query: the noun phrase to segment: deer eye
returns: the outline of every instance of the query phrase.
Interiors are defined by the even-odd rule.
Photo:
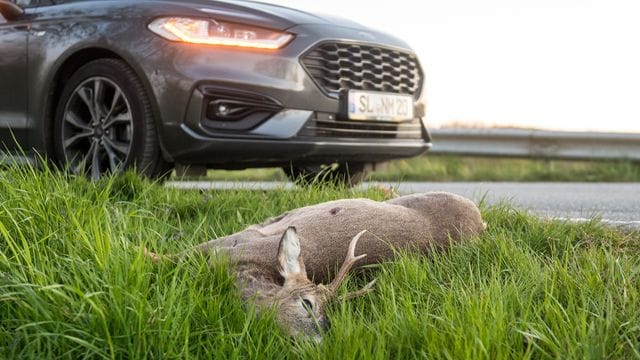
[[[311,301],[307,299],[302,299],[302,304],[304,308],[308,311],[312,311],[313,309],[313,305]]]

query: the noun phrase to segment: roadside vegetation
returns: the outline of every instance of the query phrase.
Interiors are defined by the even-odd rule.
[[[538,182],[542,181],[579,182],[640,182],[640,164],[628,160],[606,161],[583,161],[474,157],[435,155],[428,155],[410,159],[393,161],[386,164],[371,175],[370,180],[397,182],[395,181],[514,181],[523,182],[527,181]],[[207,178],[217,180],[285,181],[286,177],[280,169],[275,168],[238,171],[209,171]]]
[[[157,358],[274,359],[399,359],[422,358],[478,359],[535,358],[640,358],[640,234],[618,232],[595,221],[578,224],[541,220],[505,205],[481,208],[489,229],[475,241],[432,255],[403,254],[398,260],[373,267],[361,278],[351,277],[345,286],[353,290],[375,276],[378,280],[375,291],[368,296],[333,305],[330,310],[331,328],[321,343],[289,340],[278,328],[271,314],[257,318],[253,310],[243,305],[233,285],[232,265],[221,261],[208,267],[206,259],[197,256],[177,264],[151,264],[143,255],[143,246],[161,253],[172,253],[216,237],[241,230],[247,226],[296,207],[345,197],[365,197],[381,200],[387,195],[381,191],[355,192],[349,189],[311,188],[288,191],[189,191],[165,188],[129,174],[93,183],[87,180],[23,167],[0,170],[0,358],[127,359]]]

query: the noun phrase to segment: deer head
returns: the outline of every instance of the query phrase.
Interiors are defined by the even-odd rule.
[[[317,285],[308,279],[303,259],[300,253],[300,240],[294,227],[289,227],[284,233],[280,241],[277,255],[279,271],[284,279],[284,283],[280,290],[276,293],[273,304],[276,311],[276,318],[280,325],[292,336],[308,336],[313,338],[318,342],[321,338],[322,331],[328,327],[325,311],[328,302],[338,299],[337,292],[341,282],[354,263],[367,255],[354,256],[356,244],[365,231],[360,232],[351,241],[346,258],[334,280],[327,286],[321,284]],[[362,289],[345,295],[340,299],[347,299],[362,295],[368,292],[374,284],[375,280]]]

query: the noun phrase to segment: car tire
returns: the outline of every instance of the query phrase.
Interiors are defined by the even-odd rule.
[[[369,167],[364,163],[357,163],[349,162],[349,163],[317,164],[313,165],[305,164],[293,164],[282,169],[290,180],[300,185],[321,184],[327,184],[341,186],[354,186],[360,183],[367,176]]]
[[[91,61],[80,68],[73,74],[64,86],[56,110],[53,129],[54,153],[57,163],[73,173],[86,175],[93,179],[97,179],[105,175],[119,173],[132,169],[145,176],[156,179],[167,177],[173,167],[164,159],[161,152],[155,119],[149,97],[142,83],[133,70],[122,60],[108,58]]]

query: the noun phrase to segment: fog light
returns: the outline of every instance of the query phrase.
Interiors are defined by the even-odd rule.
[[[266,120],[274,114],[281,110],[282,106],[275,100],[262,95],[244,91],[214,87],[205,87],[201,90],[205,96],[204,101],[206,105],[204,113],[203,125],[210,130],[243,131],[254,127]]]
[[[228,116],[230,111],[229,107],[225,104],[219,104],[217,108],[216,115],[221,117],[225,117]]]

